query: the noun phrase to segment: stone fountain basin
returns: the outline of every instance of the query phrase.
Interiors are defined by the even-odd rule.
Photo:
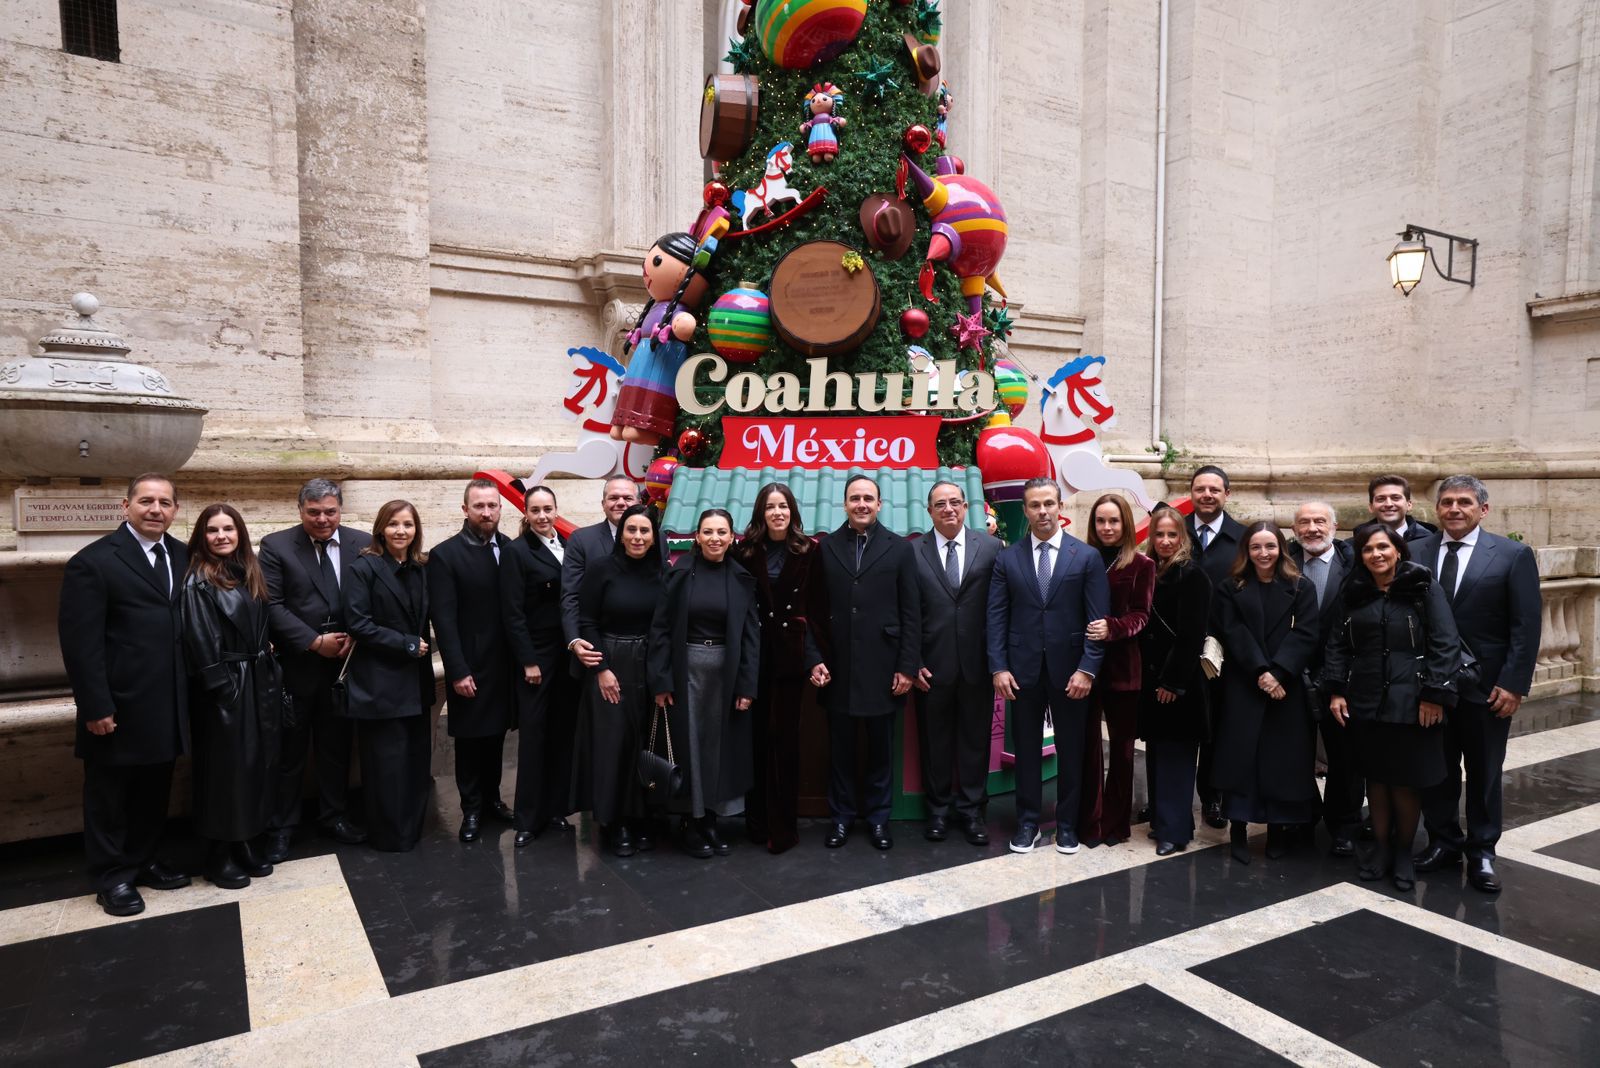
[[[175,472],[192,456],[200,440],[206,408],[180,399],[148,396],[99,397],[26,391],[0,392],[0,475],[15,477],[129,477],[148,471]]]

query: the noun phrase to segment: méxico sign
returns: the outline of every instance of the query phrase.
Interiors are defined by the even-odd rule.
[[[725,441],[717,466],[722,469],[800,468],[932,468],[938,466],[936,439],[942,421],[936,416],[903,415],[856,418],[814,418],[784,419],[726,416],[721,421]]]

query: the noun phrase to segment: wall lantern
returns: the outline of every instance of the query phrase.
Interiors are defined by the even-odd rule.
[[[1407,297],[1423,277],[1425,263],[1431,260],[1436,271],[1444,280],[1470,286],[1475,286],[1477,240],[1455,236],[1423,227],[1408,224],[1399,234],[1401,240],[1387,257],[1392,285]],[[1425,236],[1437,237],[1447,242],[1446,266],[1441,270],[1431,248],[1426,242]],[[1454,257],[1458,244],[1465,250],[1467,277],[1455,276]]]

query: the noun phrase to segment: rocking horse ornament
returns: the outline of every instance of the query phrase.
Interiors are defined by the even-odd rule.
[[[802,195],[788,185],[787,178],[793,167],[793,143],[786,141],[779,143],[767,153],[765,174],[753,189],[736,191],[732,194],[731,205],[733,212],[740,217],[742,227],[749,230],[752,217],[758,214],[774,216],[774,204],[786,201],[798,208],[802,203]]]
[[[1100,355],[1082,355],[1057,368],[1041,391],[1042,428],[1038,436],[1050,454],[1056,477],[1067,494],[1115,489],[1128,491],[1148,514],[1158,503],[1146,493],[1142,480],[1134,472],[1105,465],[1096,428],[1115,426],[1115,410],[1107,398],[1100,377],[1107,358]]]
[[[562,402],[561,415],[579,424],[577,445],[573,452],[544,454],[526,481],[527,486],[537,485],[553,474],[565,474],[585,478],[599,478],[623,473],[637,480],[642,478],[654,454],[653,448],[614,439],[610,436],[611,424],[625,372],[620,362],[604,351],[586,346],[568,349],[568,356],[574,360],[569,389]]]

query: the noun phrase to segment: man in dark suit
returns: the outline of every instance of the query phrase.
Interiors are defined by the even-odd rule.
[[[1457,475],[1444,479],[1438,490],[1437,513],[1443,531],[1410,545],[1414,558],[1433,570],[1451,607],[1463,645],[1476,657],[1476,685],[1464,685],[1445,725],[1446,777],[1442,783],[1423,792],[1423,808],[1430,846],[1415,859],[1418,872],[1453,867],[1466,855],[1468,882],[1482,893],[1498,893],[1501,887],[1493,866],[1495,846],[1502,830],[1501,779],[1511,720],[1531,687],[1541,634],[1541,599],[1535,555],[1527,545],[1482,530],[1480,524],[1489,509],[1487,487],[1472,475]],[[1458,822],[1465,761],[1466,831]]]
[[[1244,536],[1244,527],[1224,509],[1230,493],[1230,481],[1225,471],[1217,465],[1206,465],[1197,469],[1191,479],[1190,496],[1194,511],[1186,520],[1193,557],[1211,581],[1213,590],[1219,590],[1228,576]],[[1203,819],[1209,826],[1219,829],[1228,825],[1221,813],[1220,799],[1210,783],[1213,752],[1211,740],[1207,738],[1200,748],[1196,786],[1203,808]],[[1213,708],[1220,702],[1221,678],[1208,682]],[[1213,597],[1213,611],[1220,602],[1220,598]]]
[[[1024,503],[1030,534],[997,555],[988,602],[987,643],[993,688],[1010,702],[1015,759],[1018,830],[1008,845],[1012,852],[1027,853],[1039,842],[1042,801],[1042,734],[1046,707],[1053,719],[1058,771],[1055,844],[1058,852],[1069,854],[1079,851],[1076,822],[1080,804],[1087,701],[1104,653],[1102,643],[1084,638],[1088,622],[1106,617],[1109,610],[1109,585],[1100,554],[1060,528],[1060,488],[1049,478],[1034,478],[1024,485]]]
[[[344,627],[341,587],[358,555],[372,542],[369,533],[342,525],[342,491],[336,482],[316,477],[301,487],[298,496],[300,525],[266,535],[259,545],[259,561],[269,594],[270,632],[290,701],[282,732],[266,846],[268,863],[281,863],[289,857],[291,839],[301,814],[307,754],[314,746],[319,825],[324,833],[348,845],[364,841],[365,833],[347,814],[353,731],[351,721],[334,714],[332,686],[354,644]]]
[[[566,648],[574,654],[583,666],[590,666],[600,662],[601,656],[589,643],[578,636],[579,592],[588,557],[598,558],[612,552],[616,541],[617,526],[623,514],[639,500],[638,486],[629,476],[616,475],[605,479],[601,500],[604,517],[600,522],[575,530],[566,543],[562,565],[561,622]]]
[[[426,567],[431,616],[449,690],[447,697],[447,728],[455,747],[455,773],[463,818],[457,835],[464,844],[479,840],[484,813],[514,824],[514,814],[500,796],[505,734],[516,721],[510,650],[501,616],[500,555],[510,550],[510,540],[498,532],[501,504],[498,488],[488,479],[472,479],[464,491],[462,508],[466,518],[459,533],[432,548]]]
[[[846,522],[821,542],[823,576],[830,603],[827,632],[831,663],[813,667],[812,683],[823,687],[821,701],[829,714],[830,770],[828,793],[832,824],[824,843],[830,849],[846,844],[852,821],[859,816],[867,820],[873,845],[882,851],[893,847],[888,825],[891,803],[894,714],[900,708],[921,663],[921,607],[914,550],[909,543],[877,522],[882,503],[876,481],[858,474],[848,481],[845,492]],[[858,723],[867,732],[868,750],[864,796],[858,806],[856,794]]]
[[[982,846],[989,842],[984,817],[994,699],[992,677],[987,664],[987,607],[995,557],[1002,547],[997,538],[965,526],[968,505],[961,487],[941,480],[929,490],[928,507],[934,528],[919,538],[917,556],[922,612],[921,665],[915,681],[923,792],[929,819],[923,836],[934,842],[947,838],[951,807],[970,844]],[[955,769],[957,792],[952,791],[951,769]]]
[[[1437,532],[1438,528],[1411,517],[1413,503],[1410,482],[1403,476],[1395,474],[1380,474],[1369,482],[1369,510],[1373,518],[1387,525],[1408,542],[1421,540]]]
[[[1290,547],[1290,555],[1316,591],[1319,608],[1319,635],[1316,651],[1305,669],[1310,679],[1319,680],[1327,643],[1340,617],[1343,585],[1351,570],[1354,553],[1350,543],[1333,538],[1338,525],[1334,508],[1324,501],[1309,501],[1298,507],[1292,524],[1297,539]],[[1327,763],[1323,801],[1323,818],[1331,838],[1331,854],[1337,856],[1354,856],[1354,836],[1361,823],[1364,780],[1355,768],[1348,730],[1328,713],[1325,694],[1319,689],[1310,692],[1319,704],[1319,727]]]
[[[84,842],[88,872],[99,905],[112,916],[139,914],[145,906],[136,886],[167,890],[189,885],[191,879],[157,860],[156,854],[166,819],[174,761],[187,748],[187,682],[182,651],[179,597],[187,562],[185,545],[166,534],[177,512],[177,499],[171,479],[155,473],[134,477],[122,503],[126,524],[76,553],[65,567],[58,614],[59,643],[77,707],[76,754],[84,763]]]

